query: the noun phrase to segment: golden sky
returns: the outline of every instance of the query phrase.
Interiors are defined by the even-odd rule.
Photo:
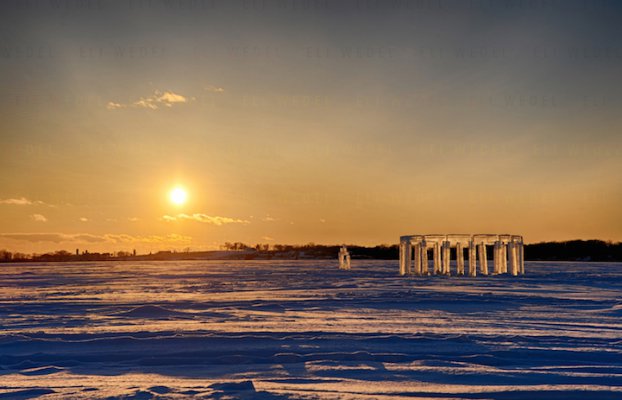
[[[620,37],[620,4],[605,2],[586,9],[584,2],[560,2],[541,9],[533,3],[510,7],[507,2],[448,3],[434,8],[432,2],[306,2],[294,1],[116,2],[66,2],[6,2],[1,9],[0,206],[0,248],[28,252],[81,248],[93,251],[192,249],[215,248],[226,240],[253,243],[396,243],[400,235],[419,233],[522,233],[527,242],[584,238],[622,241],[622,141],[620,68],[622,48],[613,38]],[[183,185],[189,197],[182,206],[169,202],[169,191]]]

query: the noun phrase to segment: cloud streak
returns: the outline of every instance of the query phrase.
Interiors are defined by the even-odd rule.
[[[13,205],[23,206],[32,205],[45,205],[47,204],[43,202],[38,200],[31,200],[24,197],[19,197],[21,198],[16,198],[0,199],[0,204]]]
[[[125,104],[109,101],[105,107],[109,110],[115,110],[127,108],[139,108],[155,110],[162,108],[169,108],[181,104],[188,103],[193,100],[182,95],[171,91],[163,91],[155,90],[153,95],[146,97],[142,97],[138,100],[131,103]]]
[[[30,217],[33,221],[38,222],[47,222],[48,220],[44,215],[40,214],[32,214]]]
[[[205,87],[205,90],[209,92],[215,93],[219,93],[220,94],[225,92],[224,88],[211,85]]]
[[[154,244],[183,243],[190,243],[193,237],[176,234],[162,235],[149,235],[143,236],[139,235],[117,234],[108,234],[98,235],[83,233],[70,234],[62,233],[0,233],[0,239],[9,239],[17,241],[22,241],[34,243],[48,242],[57,243],[69,242],[92,243],[129,244],[147,243]]]
[[[182,221],[187,220],[210,224],[220,226],[227,224],[249,224],[251,221],[245,220],[232,218],[228,217],[216,216],[210,216],[206,214],[201,213],[187,214],[182,213],[174,216],[166,215],[162,216],[162,220],[169,222]]]

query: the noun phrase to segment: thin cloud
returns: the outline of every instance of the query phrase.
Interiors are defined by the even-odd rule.
[[[166,91],[165,92],[155,98],[154,101],[158,102],[163,103],[168,106],[169,106],[176,103],[185,103],[188,101],[187,98],[181,95]]]
[[[88,222],[89,220],[89,219],[85,217],[81,217],[78,219],[82,222]]]
[[[262,219],[262,221],[267,222],[273,222],[277,220],[269,215],[268,215]]]
[[[32,201],[26,198],[22,197],[20,198],[12,198],[0,200],[0,204],[19,205],[32,205],[33,203]]]
[[[106,241],[117,244],[138,243],[160,244],[173,243],[188,243],[192,242],[192,237],[178,234],[158,235],[136,236],[125,234],[106,234],[102,236]]]
[[[155,90],[153,95],[146,97],[142,97],[138,100],[131,103],[125,104],[109,101],[105,107],[109,110],[116,110],[126,108],[141,108],[155,110],[164,107],[169,108],[181,104],[187,103],[193,100],[182,95],[171,91],[163,91]]]
[[[187,214],[182,213],[175,216],[163,215],[162,220],[169,222],[188,220],[220,226],[227,224],[249,224],[251,221],[245,220],[232,218],[228,217],[216,216],[210,216],[206,214],[201,213]]]
[[[263,240],[268,241],[274,241],[275,239],[269,236],[264,236],[260,238]]]
[[[205,90],[209,92],[216,93],[223,93],[225,92],[224,88],[210,85],[210,86],[205,87]]]
[[[12,198],[4,199],[0,200],[0,204],[15,205],[21,206],[34,205],[45,205],[47,204],[43,202],[38,200],[31,200],[24,197],[19,197],[21,198]]]
[[[0,238],[12,239],[12,240],[32,242],[34,243],[41,242],[48,242],[59,243],[68,240],[67,235],[55,233],[0,233]]]
[[[127,107],[122,104],[114,102],[108,102],[106,106],[107,109],[110,110],[114,110],[123,108]]]
[[[186,243],[192,242],[192,237],[178,234],[160,235],[137,236],[125,234],[109,234],[97,235],[82,233],[75,234],[55,233],[0,233],[0,238],[36,243],[43,242],[61,243],[66,242],[95,243],[126,244],[138,244],[142,243],[149,244]]]
[[[48,220],[44,215],[40,214],[32,214],[30,217],[33,221],[38,222],[47,222]]]
[[[86,234],[75,234],[73,235],[63,235],[65,238],[64,242],[65,241],[75,241],[93,243],[97,243],[106,242],[106,239],[103,237],[98,235]]]

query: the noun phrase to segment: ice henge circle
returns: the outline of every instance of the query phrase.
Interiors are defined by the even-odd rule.
[[[433,265],[432,274],[451,275],[451,249],[455,247],[456,261],[456,275],[465,275],[464,248],[468,248],[468,276],[477,276],[477,266],[479,257],[479,270],[482,275],[489,275],[486,245],[493,245],[493,274],[509,273],[515,275],[524,274],[524,254],[523,239],[521,235],[499,234],[476,234],[472,235],[462,234],[429,234],[425,235],[408,235],[400,237],[399,254],[399,275],[429,275],[428,251],[432,250]]]

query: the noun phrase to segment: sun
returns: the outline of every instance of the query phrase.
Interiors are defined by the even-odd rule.
[[[188,195],[185,189],[181,187],[175,187],[170,191],[169,196],[170,201],[174,204],[179,206],[185,204],[187,200],[188,196]]]

